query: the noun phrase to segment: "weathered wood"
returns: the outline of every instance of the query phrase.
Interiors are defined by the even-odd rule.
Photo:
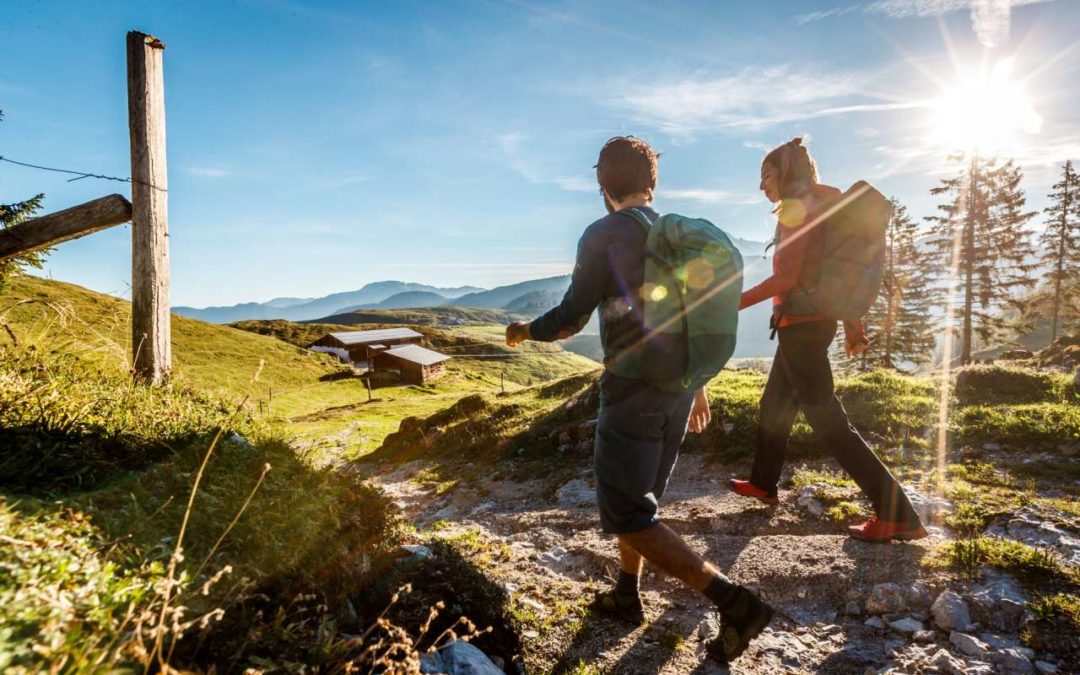
[[[171,369],[170,309],[170,289],[168,243],[166,148],[163,65],[164,43],[151,36],[134,31],[127,34],[127,65],[133,213],[132,299],[133,364],[137,377],[151,383],[160,383],[168,377]]]
[[[117,193],[51,214],[29,220],[6,229],[0,229],[0,261],[8,258],[84,236],[132,220],[132,205],[127,199]]]

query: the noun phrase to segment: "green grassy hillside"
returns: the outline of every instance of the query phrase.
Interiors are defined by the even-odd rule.
[[[379,310],[357,310],[329,316],[310,322],[347,325],[380,323],[385,324],[404,324],[437,325],[448,320],[459,320],[469,323],[504,323],[524,317],[496,309],[446,306],[413,309]]]
[[[13,278],[0,296],[0,320],[7,324],[21,344],[37,344],[49,349],[77,355],[87,365],[113,372],[127,372],[131,366],[130,303],[71,284],[26,276]],[[289,390],[341,372],[341,366],[331,357],[306,351],[272,338],[174,315],[172,321],[174,376],[178,384],[235,396],[245,393],[262,360],[264,366],[260,375],[257,393],[262,394],[271,390]]]

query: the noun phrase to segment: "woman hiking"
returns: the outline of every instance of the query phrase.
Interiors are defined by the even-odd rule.
[[[756,451],[750,480],[731,479],[731,487],[736,493],[773,505],[778,504],[777,488],[793,423],[800,408],[815,433],[873,504],[876,515],[862,524],[848,528],[854,538],[876,542],[919,539],[928,535],[900,485],[850,423],[843,405],[836,396],[828,352],[837,332],[837,321],[818,314],[788,314],[783,307],[792,290],[815,278],[821,253],[821,240],[815,220],[842,195],[838,189],[819,183],[815,163],[799,137],[770,151],[762,162],[760,188],[774,205],[778,218],[772,276],[741,295],[740,310],[773,297],[772,327],[776,329],[778,345],[760,405]],[[850,355],[860,354],[869,345],[860,322],[845,323],[845,351]]]

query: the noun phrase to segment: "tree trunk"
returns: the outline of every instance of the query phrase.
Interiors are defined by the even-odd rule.
[[[966,365],[971,362],[972,354],[972,314],[974,294],[973,283],[975,248],[975,229],[976,183],[976,162],[977,158],[973,155],[970,161],[968,193],[968,205],[964,230],[964,249],[963,260],[965,277],[964,282],[964,315],[962,331],[962,345],[961,364]]]
[[[1068,230],[1068,217],[1070,202],[1068,174],[1064,181],[1064,188],[1059,241],[1055,280],[1055,289],[1052,316],[1052,327],[1050,345],[1056,340],[1058,330],[1061,299],[1061,291],[1064,263],[1066,252],[1066,237]]]

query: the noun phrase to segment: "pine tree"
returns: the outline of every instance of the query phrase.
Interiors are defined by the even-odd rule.
[[[1004,162],[971,156],[962,171],[931,190],[932,195],[945,195],[949,199],[938,207],[942,215],[930,217],[936,245],[947,267],[955,315],[960,321],[961,364],[970,363],[975,336],[985,344],[1003,336],[1013,325],[1006,311],[1020,308],[1020,292],[1035,285],[1031,273],[1036,267],[1031,232],[1025,227],[1035,213],[1024,210],[1026,200],[1021,186],[1022,172],[1011,160]]]
[[[11,204],[0,204],[0,228],[6,228],[20,223],[27,219],[37,212],[45,195],[39,194],[28,200]],[[46,256],[52,249],[43,249],[0,261],[0,290],[2,290],[7,280],[14,274],[24,267],[42,268]],[[1,110],[0,111],[0,121],[4,118]]]
[[[1061,318],[1077,319],[1076,303],[1080,294],[1080,178],[1074,169],[1071,160],[1064,163],[1061,181],[1053,186],[1049,197],[1052,204],[1043,211],[1047,216],[1047,227],[1039,238],[1044,250],[1041,259],[1047,269],[1046,279],[1047,292],[1037,296],[1051,320],[1051,343],[1057,338]]]
[[[22,222],[30,217],[39,210],[44,194],[39,194],[28,200],[12,204],[0,204],[0,228],[7,228]],[[42,249],[20,255],[0,262],[0,290],[3,289],[8,279],[24,267],[41,268],[50,249]]]

